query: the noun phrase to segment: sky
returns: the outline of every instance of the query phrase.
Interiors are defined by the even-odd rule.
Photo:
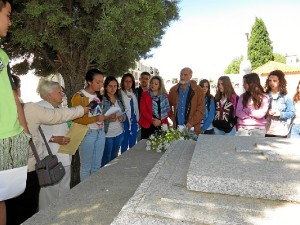
[[[158,69],[161,75],[165,78],[177,78],[181,69],[187,66],[193,70],[193,76],[200,78],[212,78],[221,76],[231,61],[235,58],[245,54],[247,47],[247,41],[245,33],[250,33],[256,17],[261,18],[264,22],[266,26],[273,45],[273,52],[285,55],[296,55],[300,58],[300,0],[238,0],[213,0],[209,1],[205,0],[182,0],[179,5],[180,11],[180,19],[171,23],[161,41],[161,46],[151,50],[152,57],[142,61],[145,65],[152,66]]]

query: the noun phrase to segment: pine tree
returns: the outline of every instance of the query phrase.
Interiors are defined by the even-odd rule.
[[[271,60],[273,60],[273,51],[272,42],[269,37],[269,34],[265,25],[262,19],[256,17],[256,19],[254,25],[252,26],[251,33],[248,46],[248,58],[251,62],[252,66],[252,69],[255,69]]]
[[[178,18],[178,1],[163,0],[141,1],[97,0],[14,0],[13,15],[12,37],[9,43],[4,44],[11,58],[18,57],[23,57],[23,61],[12,69],[15,74],[26,74],[29,69],[35,69],[36,75],[45,76],[51,73],[61,73],[66,83],[66,93],[68,97],[83,87],[85,72],[91,68],[97,67],[108,75],[119,76],[133,66],[136,60],[149,57],[150,49],[160,46],[161,39],[170,23]]]

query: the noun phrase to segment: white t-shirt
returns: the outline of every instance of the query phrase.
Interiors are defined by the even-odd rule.
[[[123,132],[123,127],[121,122],[118,121],[120,120],[115,120],[117,121],[113,121],[109,123],[109,125],[106,135],[106,137],[115,137],[119,135]],[[114,105],[111,106],[119,107],[118,102],[117,100]]]
[[[81,90],[81,91],[84,95],[85,96],[89,98],[89,103],[94,100],[98,102],[99,103],[97,107],[92,110],[89,111],[88,116],[89,117],[93,117],[101,114],[102,112],[102,105],[100,100],[97,96],[96,94],[91,94],[84,90]],[[88,124],[89,129],[96,129],[103,128],[104,124],[103,122],[96,122],[94,123]]]

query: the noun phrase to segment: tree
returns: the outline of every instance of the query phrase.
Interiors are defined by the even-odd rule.
[[[286,63],[286,57],[285,56],[278,53],[274,53],[273,55],[274,57],[274,61],[284,63]]]
[[[226,74],[238,74],[240,73],[239,69],[240,71],[240,65],[243,59],[243,56],[239,56],[241,57],[238,57],[232,60],[232,61],[228,66],[226,70],[223,72]]]
[[[135,60],[149,57],[150,48],[158,47],[166,29],[172,21],[178,19],[178,0],[154,0],[150,1],[142,0],[127,1],[113,0],[25,0],[14,0],[12,38],[7,44],[6,48],[12,57],[23,57],[23,61],[12,68],[13,72],[17,74],[26,74],[29,69],[35,69],[35,73],[40,76],[45,76],[51,73],[61,73],[65,81],[67,97],[82,88],[86,71],[94,66],[108,74],[117,76],[126,71],[134,64]]]
[[[69,97],[83,87],[85,73],[88,69],[96,67],[109,75],[117,76],[126,71],[139,59],[149,57],[149,50],[160,45],[161,39],[170,23],[178,18],[178,0],[135,0],[129,1],[119,0],[14,0],[12,35],[11,40],[3,44],[13,59],[23,57],[23,61],[12,68],[13,74],[26,74],[29,69],[35,69],[35,73],[40,76],[46,76],[52,73],[61,73],[65,81],[67,97]],[[77,153],[72,161],[72,178],[71,187],[79,183],[79,157]]]
[[[251,62],[252,66],[252,69],[255,69],[271,60],[273,60],[273,51],[272,42],[269,37],[269,34],[265,25],[262,19],[256,17],[254,25],[252,26],[251,33],[248,46],[248,58]]]

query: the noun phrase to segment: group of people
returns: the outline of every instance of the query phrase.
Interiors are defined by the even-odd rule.
[[[265,87],[262,87],[258,74],[254,73],[247,74],[243,76],[243,81],[244,93],[238,96],[235,92],[230,79],[228,76],[222,76],[218,79],[216,96],[214,98],[210,93],[210,86],[208,80],[202,80],[199,85],[205,90],[205,115],[201,127],[201,133],[208,134],[225,135],[279,137],[285,137],[300,138],[299,121],[300,116],[299,105],[299,83],[298,85],[293,100],[287,95],[287,84],[284,73],[278,69],[270,73],[266,80]]]
[[[204,78],[198,85],[192,78],[193,72],[187,66],[180,71],[180,81],[167,92],[162,77],[158,76],[152,76],[147,72],[140,73],[140,86],[136,88],[134,76],[130,73],[126,73],[122,76],[120,84],[114,76],[105,77],[104,73],[97,69],[90,69],[85,76],[86,86],[74,94],[71,100],[72,108],[65,108],[61,106],[64,96],[63,89],[59,83],[41,78],[37,90],[43,101],[35,103],[27,103],[22,105],[20,99],[20,79],[10,74],[9,59],[5,52],[0,48],[0,181],[0,225],[11,224],[20,224],[39,210],[47,207],[54,199],[59,198],[69,191],[70,187],[71,167],[71,158],[69,154],[58,153],[59,146],[67,144],[72,140],[66,136],[69,128],[67,122],[84,125],[87,130],[79,146],[80,164],[80,177],[82,181],[136,144],[141,139],[147,139],[164,125],[182,126],[193,131],[197,134],[204,134],[279,137],[286,137],[290,134],[294,137],[300,137],[300,104],[299,83],[293,99],[287,97],[285,74],[278,69],[269,74],[264,89],[261,84],[259,76],[255,73],[246,74],[243,78],[244,93],[240,96],[236,94],[228,76],[222,76],[218,79],[216,95],[212,96],[210,92],[210,82]],[[41,159],[46,156],[46,144],[40,135],[42,131],[52,151],[63,165],[66,172],[64,178],[56,185],[40,188],[35,170],[36,160],[28,144],[31,138]],[[11,2],[3,0],[0,3],[0,36],[4,38],[10,25]],[[10,176],[17,179],[8,179]]]

